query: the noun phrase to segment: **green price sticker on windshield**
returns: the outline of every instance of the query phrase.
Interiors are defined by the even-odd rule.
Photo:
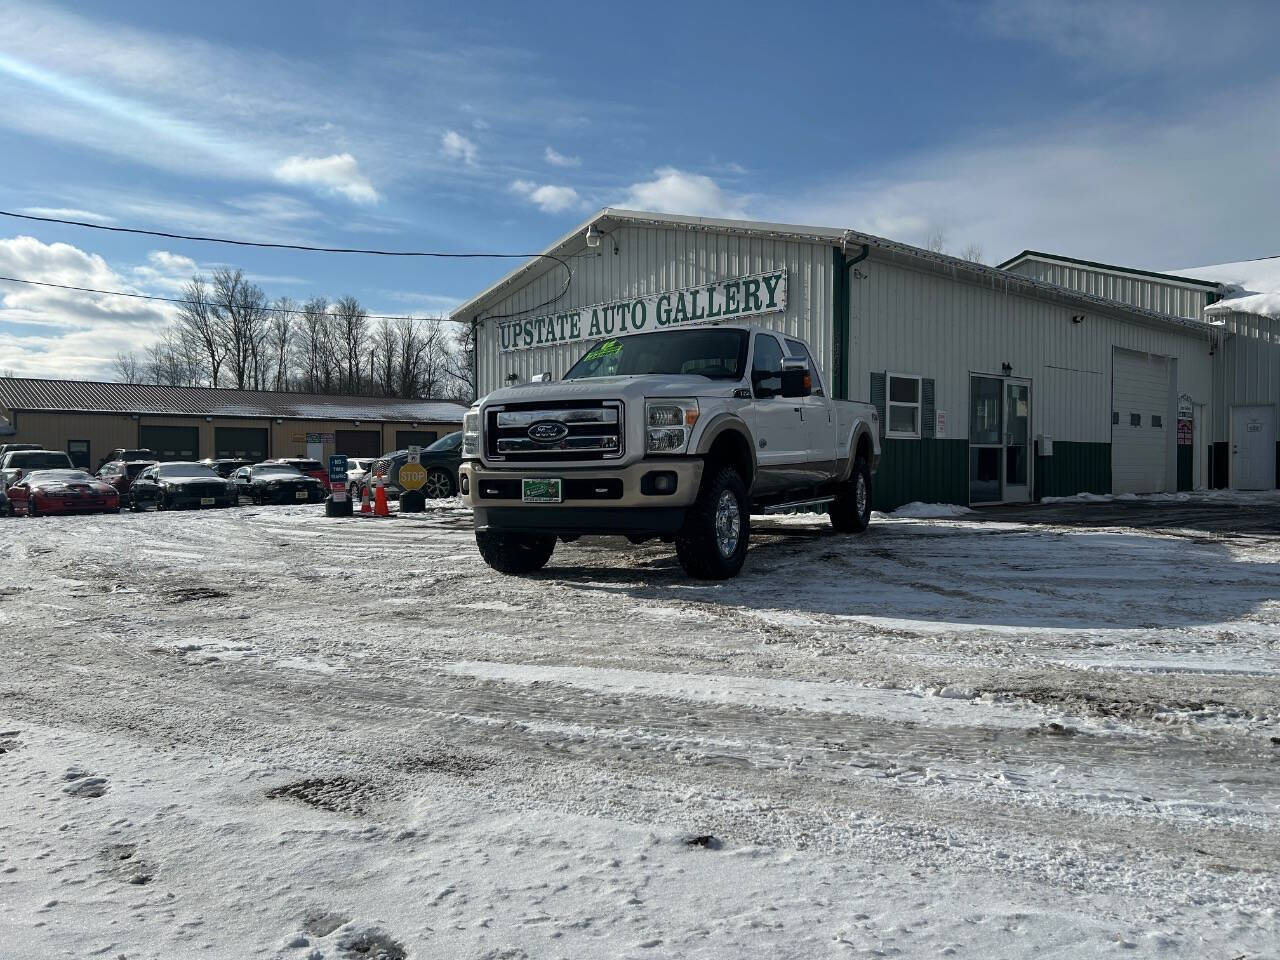
[[[587,361],[590,361],[613,355],[621,352],[622,345],[619,340],[613,339],[601,343],[591,350],[583,359]]]

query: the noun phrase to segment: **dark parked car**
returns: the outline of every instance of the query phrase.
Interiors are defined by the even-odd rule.
[[[77,469],[66,453],[39,449],[10,451],[0,461],[0,484],[7,488],[27,473],[34,470],[61,469],[73,470]]]
[[[144,460],[155,462],[159,459],[151,449],[115,448],[100,460],[99,467],[109,462],[118,461],[140,461]]]
[[[325,465],[316,460],[308,458],[276,458],[262,462],[266,464],[282,464],[292,466],[300,472],[316,479],[322,483],[326,491],[328,490],[328,472]]]
[[[114,461],[104,464],[97,472],[98,479],[108,483],[116,489],[120,495],[122,504],[128,504],[131,499],[131,487],[138,474],[148,467],[153,465],[157,462],[153,460],[141,460],[139,461]]]
[[[312,503],[324,501],[328,495],[328,485],[322,483],[314,477],[303,473],[292,466],[277,462],[266,462],[238,469],[233,476],[240,495],[249,498],[254,504],[303,502]]]
[[[84,512],[120,512],[119,494],[112,486],[79,469],[54,469],[30,471],[10,487],[7,494],[12,514],[30,516]]]
[[[210,467],[220,476],[224,478],[230,478],[235,471],[243,467],[252,465],[254,461],[241,458],[223,458],[217,459],[209,458],[199,462],[203,465]]]
[[[420,452],[420,463],[427,471],[427,479],[420,490],[426,499],[441,499],[454,496],[458,489],[458,468],[461,462],[462,431],[458,431],[442,437]],[[383,474],[388,497],[394,499],[400,496],[402,490],[398,482],[400,469],[408,460],[408,450],[399,450],[377,459],[364,478],[364,483],[371,483],[379,471]]]
[[[206,466],[191,462],[166,462],[154,464],[146,468],[136,476],[131,487],[132,507],[136,512],[152,505],[159,509],[174,509],[208,507],[229,507],[238,505],[238,495],[235,483],[220,477]]]

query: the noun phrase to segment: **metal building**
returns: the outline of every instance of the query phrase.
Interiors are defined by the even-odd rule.
[[[11,442],[36,442],[48,449],[66,451],[77,465],[93,470],[113,448],[147,448],[166,460],[195,460],[207,457],[259,459],[300,455],[322,460],[332,453],[371,457],[412,444],[424,445],[460,428],[465,406],[449,401],[394,399],[195,387],[181,387],[0,377],[0,416],[12,424]]]
[[[1208,278],[1148,271],[1028,250],[999,266],[1004,269],[1081,291],[1202,321],[1209,332],[1212,354],[1212,389],[1206,400],[1184,395],[1179,396],[1179,448],[1191,446],[1193,486],[1250,490],[1277,488],[1280,471],[1280,319],[1244,309],[1252,298],[1240,298],[1225,284]]]
[[[883,455],[874,499],[881,510],[915,500],[978,504],[1027,501],[1050,495],[1189,489],[1197,484],[1192,450],[1177,445],[1180,397],[1206,408],[1212,406],[1214,331],[1199,320],[1152,308],[939,254],[856,231],[605,209],[455,311],[452,318],[476,324],[478,386],[481,393],[546,372],[559,377],[590,344],[602,338],[717,318],[746,320],[808,340],[834,396],[873,402],[881,412]],[[1202,420],[1200,447],[1211,442]]]

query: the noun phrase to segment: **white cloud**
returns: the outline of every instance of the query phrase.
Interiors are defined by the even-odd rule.
[[[771,219],[854,228],[909,243],[923,244],[931,230],[943,229],[953,249],[977,241],[993,263],[1029,248],[1160,270],[1171,264],[1237,260],[1275,252],[1274,224],[1280,221],[1280,191],[1276,187],[1274,157],[1280,154],[1280,127],[1260,119],[1280,115],[1280,82],[1183,106],[1178,121],[1133,117],[1099,119],[1081,115],[1065,118],[1049,132],[1017,129],[894,162],[890,175],[872,176],[862,173],[817,184],[794,199],[776,199],[762,212]]]
[[[447,130],[442,136],[441,140],[442,144],[441,151],[446,158],[453,160],[461,160],[470,166],[476,165],[477,147],[475,143],[465,136],[453,130]]]
[[[654,171],[654,179],[630,185],[620,203],[623,207],[646,211],[730,219],[747,219],[744,197],[729,196],[712,178],[679,170],[673,167],[663,167]]]
[[[131,274],[138,283],[150,289],[162,290],[168,293],[179,292],[200,268],[192,258],[166,251],[156,250],[148,254],[147,263],[133,268]]]
[[[519,179],[510,184],[511,191],[530,200],[544,212],[557,213],[581,207],[582,201],[577,191],[570,186],[540,185],[527,180]]]
[[[288,184],[315,187],[326,193],[342,195],[352,202],[360,204],[372,204],[378,202],[379,196],[372,184],[360,171],[356,158],[350,152],[323,157],[291,156],[277,166],[274,172],[277,179]]]
[[[115,218],[84,209],[63,207],[37,207],[21,208],[18,212],[24,213],[34,216],[109,224],[116,223]]]
[[[0,355],[5,369],[13,369],[18,375],[95,378],[109,375],[111,360],[117,352],[135,351],[140,355],[174,314],[168,305],[119,297],[75,292],[43,287],[0,283]],[[0,239],[0,274],[41,281],[100,289],[140,292],[101,257],[65,243],[47,244],[27,235]],[[153,262],[174,264],[166,255]]]
[[[545,149],[545,160],[549,165],[565,168],[573,168],[580,167],[582,162],[580,157],[562,154],[548,145]]]

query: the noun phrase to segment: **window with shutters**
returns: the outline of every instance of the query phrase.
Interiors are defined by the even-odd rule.
[[[886,435],[891,438],[917,438],[921,437],[922,380],[920,376],[887,373],[887,414]]]

